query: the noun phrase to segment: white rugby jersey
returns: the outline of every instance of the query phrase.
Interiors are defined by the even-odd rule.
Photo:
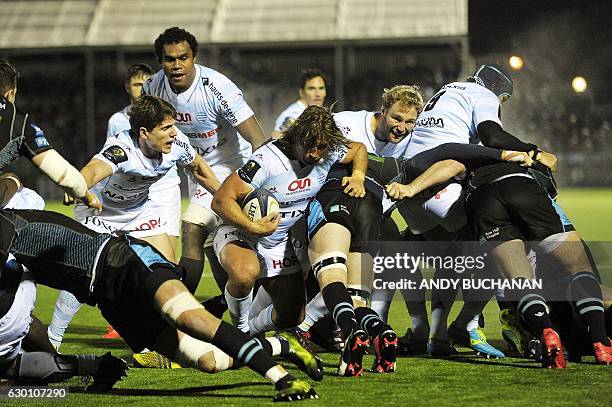
[[[255,189],[264,188],[274,194],[279,204],[281,217],[279,226],[273,234],[260,238],[257,242],[265,247],[273,247],[286,239],[289,229],[305,214],[307,206],[324,184],[330,168],[335,163],[342,160],[346,154],[346,151],[332,152],[313,165],[308,165],[302,168],[297,160],[290,160],[272,141],[257,149],[244,166],[236,171],[241,179]]]
[[[277,118],[275,122],[274,130],[279,132],[283,132],[287,130],[290,125],[300,116],[307,106],[302,103],[300,99],[294,103],[288,106]]]
[[[399,143],[395,144],[378,140],[372,131],[370,124],[375,112],[371,112],[363,111],[344,111],[333,114],[337,127],[341,130],[345,137],[351,140],[363,143],[366,147],[368,152],[383,157],[389,157],[398,158],[402,157],[408,143],[409,135]]]
[[[163,71],[159,71],[145,82],[143,90],[145,94],[158,96],[172,104],[177,110],[176,125],[188,138],[197,153],[204,158],[211,167],[221,164],[231,164],[236,168],[243,164],[251,153],[251,145],[239,135],[235,127],[250,117],[255,115],[244,99],[241,91],[231,80],[215,70],[195,64],[196,78],[187,90],[179,94],[174,93]]]
[[[108,121],[106,138],[108,139],[117,135],[121,132],[125,130],[129,130],[131,126],[130,127],[128,112],[131,105],[129,105],[121,110],[113,114]]]
[[[145,204],[148,198],[150,186],[162,177],[177,164],[185,166],[191,163],[195,158],[195,151],[184,134],[177,129],[177,135],[172,145],[170,153],[162,155],[161,159],[152,159],[145,156],[139,147],[138,142],[131,137],[128,130],[123,131],[118,135],[107,140],[100,153],[93,157],[103,161],[112,167],[113,173],[110,177],[97,184],[91,189],[101,200],[104,209],[138,210]]]
[[[500,103],[498,98],[492,91],[476,83],[460,82],[453,82],[442,87],[425,105],[423,111],[418,118],[405,152],[404,157],[410,158],[419,153],[445,143],[469,143],[476,140],[478,124],[485,121],[493,121],[502,125],[499,116]]]
[[[107,133],[107,140],[116,136],[123,131],[130,130],[131,126],[129,120],[128,112],[131,105],[128,105],[123,109],[113,114],[108,122]],[[160,191],[167,191],[168,188],[180,184],[180,178],[177,171],[177,167],[173,166],[163,177],[152,185],[149,189],[149,193],[163,193]]]

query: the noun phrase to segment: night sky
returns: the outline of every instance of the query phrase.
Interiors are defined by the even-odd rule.
[[[469,0],[469,25],[470,51],[474,56],[499,53],[517,54],[522,56],[532,69],[539,70],[544,74],[552,69],[557,77],[572,77],[579,74],[586,76],[590,83],[596,99],[604,103],[612,103],[612,31],[612,1],[598,0],[571,1],[565,0]]]

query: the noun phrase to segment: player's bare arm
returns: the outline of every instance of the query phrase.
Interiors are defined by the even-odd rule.
[[[342,178],[342,186],[345,186],[344,192],[350,196],[361,198],[365,196],[365,188],[364,183],[368,162],[367,150],[364,144],[357,142],[353,142],[349,144],[349,149],[346,155],[340,163],[345,164],[352,163],[353,167],[351,176]]]
[[[275,212],[255,222],[251,221],[242,211],[239,202],[241,202],[248,193],[252,191],[252,187],[245,183],[236,173],[232,173],[221,185],[214,196],[211,207],[218,215],[226,221],[237,226],[255,236],[265,236],[274,232],[278,226],[280,219],[280,214]]]
[[[217,191],[221,185],[218,179],[208,164],[201,156],[196,154],[195,159],[186,167],[191,171],[198,183],[214,195]]]
[[[390,183],[386,188],[387,193],[394,199],[398,199],[411,198],[417,194],[433,186],[445,183],[455,177],[465,173],[466,167],[458,161],[452,160],[444,160],[435,163],[424,172],[408,184],[402,184],[395,182]]]
[[[69,163],[56,151],[52,149],[43,152],[33,157],[31,161],[38,168],[50,178],[55,183],[59,186],[70,196],[80,199],[88,206],[97,209],[101,209],[101,203],[88,189],[88,185],[86,181],[76,168]]]
[[[267,141],[267,137],[265,135],[257,118],[253,115],[236,126],[236,128],[242,137],[250,143],[252,147],[253,151],[258,148]]]

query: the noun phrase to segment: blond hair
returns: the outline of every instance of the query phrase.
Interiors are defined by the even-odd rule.
[[[419,87],[415,85],[396,85],[389,89],[385,88],[382,97],[382,107],[386,110],[390,108],[395,103],[399,102],[409,108],[414,107],[419,114],[421,112],[424,104],[424,100]]]

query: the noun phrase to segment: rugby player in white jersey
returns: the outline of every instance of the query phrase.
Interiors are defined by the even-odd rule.
[[[154,183],[149,189],[149,198],[152,202],[153,206],[160,216],[165,229],[174,249],[176,250],[180,232],[181,201],[180,182],[180,178],[177,172],[177,167],[173,166],[162,178]],[[117,136],[121,131],[130,129],[128,111],[131,106],[142,94],[143,85],[154,72],[147,64],[139,63],[130,66],[125,77],[125,89],[130,97],[130,104],[120,111],[112,115],[108,122],[107,133],[107,139]]]
[[[107,140],[101,152],[95,156],[81,171],[87,183],[102,202],[103,206],[102,211],[98,212],[78,204],[75,209],[75,219],[87,227],[101,233],[127,232],[136,237],[148,242],[159,250],[170,261],[175,262],[174,248],[167,235],[159,213],[148,198],[148,188],[177,164],[186,167],[200,183],[212,193],[221,185],[203,158],[196,153],[185,136],[174,125],[176,111],[172,105],[160,98],[146,95],[134,102],[129,111],[130,128]],[[70,301],[62,291],[63,301],[58,301],[52,322],[49,328],[49,337],[53,344],[59,347],[67,325],[80,306],[76,300]]]
[[[282,133],[294,122],[307,107],[312,105],[323,106],[326,96],[327,81],[325,76],[322,71],[318,69],[308,68],[303,71],[300,77],[299,86],[299,99],[290,105],[279,115],[275,121],[274,129],[271,136],[274,139],[281,137]]]
[[[489,124],[501,128],[500,113],[500,104],[509,98],[512,92],[512,82],[509,76],[501,67],[494,65],[484,65],[474,74],[475,82],[454,82],[446,85],[427,102],[408,141],[404,157],[411,158],[417,154],[445,143],[463,143],[478,142],[479,137],[486,136]],[[400,207],[400,212],[407,222],[412,234],[419,235],[426,240],[452,242],[450,250],[456,250],[459,241],[472,239],[466,227],[467,222],[463,206],[464,199],[462,187],[459,182],[449,183],[432,197],[405,200]],[[473,349],[489,357],[504,357],[503,353],[488,344],[484,335],[478,327],[478,317],[488,301],[466,301],[459,315],[449,328],[455,342]],[[454,301],[455,292],[436,290],[432,302],[432,331],[428,349],[429,353],[436,356],[444,356],[456,352],[448,342],[447,318]],[[503,147],[511,150],[529,151],[511,143]],[[491,78],[486,87],[482,82],[481,78]]]
[[[268,143],[256,151],[245,165],[225,181],[213,199],[213,208],[227,223],[220,227],[214,242],[215,250],[229,277],[225,292],[226,296],[232,299],[228,304],[233,323],[240,329],[255,334],[270,330],[294,327],[302,321],[305,302],[303,271],[302,263],[308,263],[304,244],[289,237],[289,230],[305,213],[307,205],[324,183],[330,167],[336,162],[353,163],[352,175],[342,180],[347,194],[360,197],[365,193],[363,183],[367,160],[366,150],[361,143],[352,143],[342,135],[335,125],[328,109],[310,105],[287,131],[281,139]],[[249,220],[240,208],[240,201],[254,188],[264,188],[276,195],[280,208],[280,213],[273,213],[255,222]],[[255,300],[250,299],[256,278],[263,283]],[[272,305],[268,305],[264,298],[271,299]]]
[[[382,94],[380,111],[342,111],[334,114],[334,119],[338,127],[348,139],[360,142],[366,146],[368,153],[376,156],[398,158],[402,157],[407,144],[407,137],[412,130],[423,105],[423,99],[418,87],[405,85],[398,85],[386,90]],[[348,288],[356,305],[366,305],[371,293],[370,279],[359,270],[349,271],[348,276]],[[325,304],[321,295],[317,295],[307,306],[305,320],[298,328],[298,333],[305,334],[313,324],[327,312]],[[410,299],[407,303],[413,322],[413,328],[428,331],[427,316],[424,299],[416,301]],[[380,240],[400,240],[399,232],[392,219],[388,216],[383,223],[382,231],[384,235]],[[380,309],[379,305],[380,301],[375,301],[380,294],[376,292],[372,298],[372,309],[386,321],[387,315],[386,309]],[[348,265],[355,265],[362,264],[362,253],[355,252],[349,255]],[[384,206],[389,207],[388,201]],[[404,295],[409,291],[402,291]]]
[[[158,96],[172,104],[177,109],[176,126],[187,135],[191,144],[199,155],[205,158],[220,181],[245,163],[252,151],[264,143],[266,138],[253,112],[244,99],[241,91],[231,80],[213,69],[197,64],[198,46],[196,38],[184,29],[172,27],[160,34],[155,42],[155,52],[162,69],[150,78],[144,86],[144,93]],[[189,188],[191,199],[182,219],[182,256],[179,263],[187,269],[188,277],[184,283],[194,293],[203,270],[204,260],[203,248],[206,242],[206,252],[219,288],[225,287],[225,275],[218,264],[207,238],[218,224],[218,216],[209,209],[213,194],[198,186],[193,177],[188,176]]]

